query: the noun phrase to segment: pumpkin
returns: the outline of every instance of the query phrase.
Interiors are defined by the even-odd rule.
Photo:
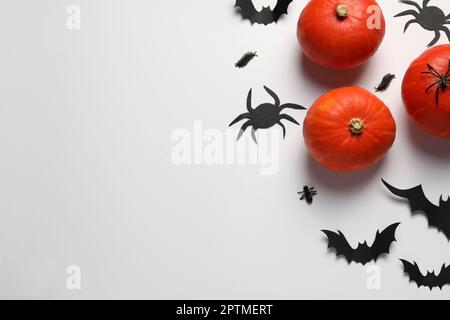
[[[384,37],[385,31],[385,22],[383,14],[376,1],[372,0],[311,0],[303,10],[298,21],[297,32],[297,37],[304,54],[312,61],[323,66],[335,68],[351,68],[360,65],[369,59],[376,52]]]
[[[391,147],[395,139],[396,125],[390,111],[381,100],[366,90],[358,87],[345,87],[333,90],[318,98],[311,107],[306,116],[303,127],[303,134],[305,143],[312,157],[324,166],[332,170],[340,172],[351,172],[361,170],[377,162]]]
[[[450,88],[446,88],[450,85],[449,73],[450,61],[450,44],[447,44],[434,47],[426,51],[412,62],[405,74],[402,85],[402,96],[405,108],[412,119],[417,124],[425,131],[434,135],[444,137],[450,137]]]

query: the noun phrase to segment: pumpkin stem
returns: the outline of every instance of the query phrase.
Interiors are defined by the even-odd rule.
[[[358,118],[354,118],[350,121],[349,126],[349,128],[352,133],[356,135],[361,134],[364,130],[364,122],[362,119]]]
[[[339,4],[336,9],[336,13],[338,17],[338,18],[343,19],[347,17],[348,13],[348,9],[346,5],[344,4]]]

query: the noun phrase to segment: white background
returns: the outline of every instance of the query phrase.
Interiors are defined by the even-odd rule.
[[[407,67],[435,36],[413,24],[404,36],[402,30],[409,17],[393,19],[393,15],[410,7],[391,0],[379,0],[387,20],[386,38],[375,57],[363,67],[352,71],[335,71],[319,68],[302,58],[296,38],[297,19],[307,0],[295,0],[277,25],[251,25],[234,12],[234,0],[153,1],[141,0],[40,0],[16,0],[1,3],[0,19],[0,298],[15,298],[278,299],[328,298],[450,298],[450,287],[439,290],[417,289],[403,274],[400,258],[417,261],[423,270],[440,269],[443,262],[450,263],[450,245],[443,234],[429,228],[422,215],[411,216],[408,205],[391,197],[379,180],[384,177],[397,187],[411,187],[421,183],[432,201],[450,192],[450,141],[427,136],[411,124],[403,108],[400,95],[401,80]],[[285,101],[309,106],[321,94],[340,85],[358,85],[371,90],[388,71],[397,75],[389,91],[378,95],[390,107],[398,126],[396,143],[382,163],[359,174],[334,174],[318,166],[308,155],[298,126],[287,124],[287,136],[280,146],[280,169],[277,175],[263,176],[256,165],[175,166],[171,161],[172,131],[181,128],[192,130],[194,121],[199,119],[205,128],[225,130],[232,119],[244,111],[248,89],[254,88],[254,104],[270,101],[261,86],[268,85]],[[373,241],[376,230],[401,221],[391,253],[376,264],[381,268],[382,290],[367,290],[366,266],[346,263],[328,251],[321,229],[342,230],[354,246],[361,240]],[[82,274],[82,290],[72,292],[66,288],[66,267],[79,264]],[[81,31],[66,29],[66,9],[71,3],[81,6]],[[305,183],[314,185],[319,193],[312,207],[298,200],[297,193]],[[234,62],[247,50],[257,50],[259,55],[245,70],[234,69]],[[449,1],[432,0],[437,4],[450,13]],[[305,111],[286,111],[302,122]],[[255,5],[274,4],[275,0],[255,0]],[[448,41],[443,34],[440,43]]]

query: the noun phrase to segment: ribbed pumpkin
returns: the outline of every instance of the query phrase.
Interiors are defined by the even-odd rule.
[[[404,77],[402,85],[402,95],[405,107],[411,118],[424,130],[434,135],[444,137],[450,137],[450,87],[450,78],[449,74],[450,68],[450,44],[447,44],[434,47],[426,51],[414,61],[409,67]],[[446,73],[449,79],[441,82],[437,75],[442,76],[445,80]]]
[[[305,143],[313,158],[329,169],[340,172],[349,172],[361,170],[377,162],[391,147],[395,139],[396,131],[396,125],[390,111],[381,100],[366,90],[358,87],[346,87],[333,90],[318,98],[310,108],[304,121],[303,132]]]
[[[349,68],[358,66],[368,60],[376,51],[384,38],[385,30],[385,20],[380,8],[375,0],[311,0],[303,10],[298,21],[297,32],[298,40],[304,53],[308,58],[316,63],[327,67],[338,68]]]

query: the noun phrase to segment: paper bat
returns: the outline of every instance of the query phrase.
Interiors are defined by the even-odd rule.
[[[402,190],[395,188],[382,179],[385,186],[395,195],[408,200],[411,208],[412,213],[418,212],[422,212],[426,217],[430,226],[436,227],[440,231],[444,233],[448,240],[450,240],[450,201],[444,201],[442,196],[440,197],[439,206],[437,206],[430,202],[424,193],[422,185],[420,185],[410,189]]]
[[[392,242],[396,241],[395,236],[395,231],[400,223],[394,223],[381,232],[377,231],[375,239],[371,247],[369,247],[366,241],[363,243],[359,243],[357,248],[353,249],[348,242],[342,232],[338,230],[338,233],[326,230],[322,230],[328,238],[328,249],[333,248],[336,250],[336,255],[339,256],[341,255],[345,257],[348,263],[355,262],[364,265],[372,260],[376,261],[383,254],[388,254],[391,246]]]
[[[244,19],[249,19],[252,25],[255,23],[267,25],[278,21],[281,15],[289,13],[287,11],[288,7],[293,0],[278,0],[276,5],[272,11],[269,7],[263,7],[261,11],[257,11],[252,1],[253,0],[236,0],[235,7],[240,9],[241,14]]]
[[[419,289],[422,286],[427,287],[431,290],[436,287],[439,287],[442,291],[442,287],[450,283],[450,266],[445,267],[445,263],[442,267],[440,273],[436,275],[434,271],[433,272],[429,272],[424,276],[421,272],[416,262],[414,264],[402,259],[400,260],[403,264],[405,274],[408,274],[410,281],[415,281]]]

